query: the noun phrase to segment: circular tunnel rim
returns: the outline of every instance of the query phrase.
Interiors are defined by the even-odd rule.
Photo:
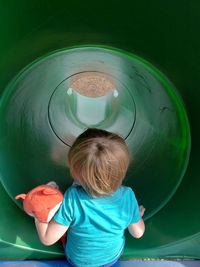
[[[89,44],[84,45],[72,46],[59,49],[51,51],[47,53],[42,56],[37,58],[29,64],[24,67],[18,73],[5,88],[5,90],[0,98],[0,109],[2,105],[2,99],[7,100],[7,98],[10,94],[12,87],[18,80],[25,76],[27,72],[31,67],[41,63],[46,60],[47,56],[49,58],[54,57],[55,53],[58,54],[58,53],[63,54],[63,53],[75,50],[80,50],[84,48],[88,49],[99,49],[104,50],[109,52],[112,51],[118,54],[118,55],[122,55],[130,59],[134,59],[141,64],[142,63],[147,70],[158,80],[163,84],[163,79],[165,82],[165,88],[170,95],[177,98],[179,102],[179,106],[181,106],[184,115],[185,125],[185,132],[188,143],[187,146],[187,153],[185,157],[185,162],[176,184],[168,195],[157,208],[154,208],[153,212],[145,216],[145,221],[146,220],[153,216],[167,204],[170,200],[177,190],[183,179],[188,166],[191,150],[191,137],[189,120],[187,114],[185,105],[182,98],[180,94],[172,82],[168,79],[166,75],[150,62],[139,56],[125,50],[110,46]],[[6,191],[12,200],[14,198],[7,190]],[[3,182],[2,177],[0,177],[1,182],[4,188],[6,189]],[[169,90],[171,86],[175,91]]]

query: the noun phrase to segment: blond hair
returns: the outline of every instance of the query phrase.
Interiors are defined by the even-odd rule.
[[[104,130],[96,129],[88,129],[77,138],[71,148],[68,154],[68,161],[71,174],[74,179],[90,194],[94,196],[104,196],[112,194],[121,184],[126,174],[128,167],[130,159],[128,148],[123,138],[113,133],[108,132]]]

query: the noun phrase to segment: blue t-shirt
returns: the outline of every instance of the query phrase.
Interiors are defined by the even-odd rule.
[[[82,187],[77,185],[72,185],[66,192],[64,196],[64,200],[54,218],[56,222],[69,227],[67,234],[66,255],[69,260],[79,267],[94,267],[104,265],[113,261],[119,257],[123,250],[125,241],[124,232],[129,225],[133,223],[137,223],[140,219],[140,214],[138,204],[133,191],[128,187],[122,186],[110,196],[95,198],[86,193]]]

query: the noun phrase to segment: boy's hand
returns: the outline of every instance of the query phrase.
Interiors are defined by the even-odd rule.
[[[141,218],[142,218],[145,212],[145,209],[143,205],[141,205],[139,206],[140,214]]]

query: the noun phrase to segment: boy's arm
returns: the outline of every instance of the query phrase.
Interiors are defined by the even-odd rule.
[[[142,237],[144,233],[145,229],[145,225],[143,219],[141,218],[139,222],[132,224],[131,223],[128,227],[129,232],[133,237],[138,238]]]
[[[132,224],[131,223],[128,227],[129,232],[133,237],[138,238],[142,237],[145,231],[145,226],[144,222],[142,218],[144,214],[145,210],[145,208],[141,205],[139,208],[141,220],[140,218],[139,222]]]
[[[69,227],[58,223],[53,219],[48,223],[44,223],[39,221],[36,219],[35,218],[35,223],[38,234],[41,241],[44,245],[48,246],[53,244],[59,240],[62,237]]]

